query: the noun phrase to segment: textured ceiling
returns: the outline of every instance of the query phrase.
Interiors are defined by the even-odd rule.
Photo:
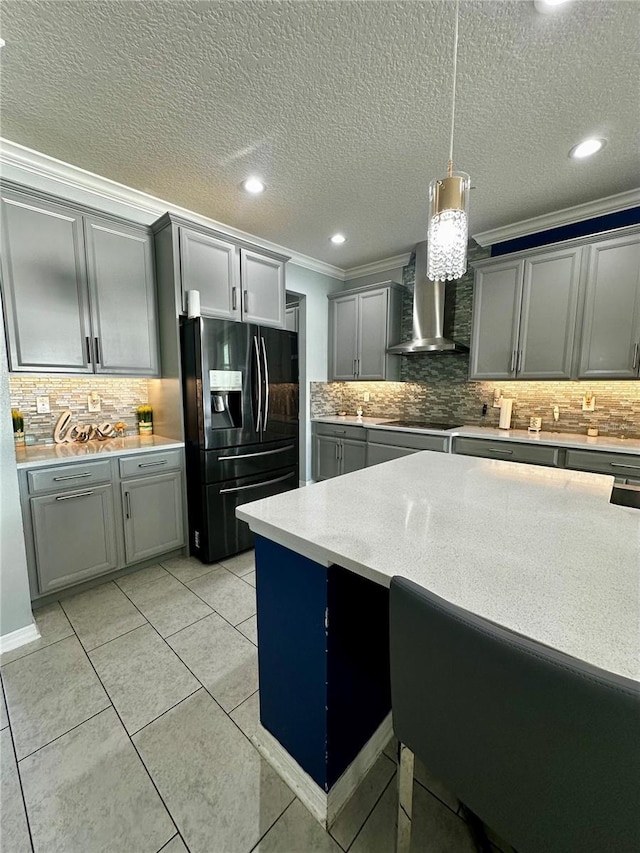
[[[7,45],[2,49],[1,132],[6,138],[301,252],[345,268],[408,251],[425,236],[427,182],[442,175],[447,161],[453,13],[453,2],[315,2],[148,2],[3,0],[0,29]],[[573,2],[549,15],[539,15],[529,0],[517,2],[461,2],[460,13],[459,83],[455,165],[472,175],[472,233],[630,189],[640,183],[638,162],[640,5],[635,2]],[[610,144],[589,162],[569,161],[568,148],[587,135],[605,135]],[[262,197],[247,197],[238,186],[249,173],[262,175],[269,189]],[[337,249],[327,239],[340,229],[349,241]]]

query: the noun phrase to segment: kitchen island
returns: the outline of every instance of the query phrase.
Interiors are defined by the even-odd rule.
[[[394,574],[409,578],[456,605],[517,632],[611,672],[640,680],[640,511],[609,504],[613,477],[444,454],[423,452],[269,499],[244,505],[236,511],[257,536],[256,546],[261,716],[257,744],[319,818],[328,823],[380,751],[390,731],[389,717],[387,589]]]

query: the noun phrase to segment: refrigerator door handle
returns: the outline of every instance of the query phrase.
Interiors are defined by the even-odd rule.
[[[253,336],[253,340],[255,351],[257,374],[257,391],[258,395],[257,404],[257,414],[255,430],[259,432],[261,428],[262,404],[262,374],[260,360],[260,354],[257,336]]]
[[[262,482],[243,486],[220,489],[220,494],[234,493],[259,488],[281,482],[295,476],[295,472],[290,473],[277,478]]]
[[[264,360],[265,382],[265,398],[263,420],[263,430],[267,430],[270,393],[268,364],[267,353],[264,339],[262,336],[261,339],[262,351]]]

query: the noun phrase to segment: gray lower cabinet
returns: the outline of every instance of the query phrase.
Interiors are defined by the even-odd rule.
[[[62,464],[19,470],[23,523],[32,596],[36,598],[144,560],[181,549],[185,543],[185,519],[183,489],[183,449],[173,447],[135,454],[95,456]]]
[[[56,373],[101,373],[152,376],[158,374],[158,348],[155,280],[151,233],[148,228],[114,218],[96,216],[83,208],[65,204],[39,193],[8,188],[3,185],[1,203],[2,231],[2,284],[11,370]]]
[[[475,438],[453,437],[453,449],[454,453],[502,460],[555,467],[560,465],[560,448],[548,445],[533,445],[524,443]]]
[[[363,427],[356,425],[341,425],[325,423],[313,423],[313,479],[318,481],[327,479],[364,468],[366,463],[366,433]]]
[[[125,553],[127,565],[182,547],[184,541],[182,491],[182,479],[180,471],[160,475],[146,476],[121,483],[124,512]]]
[[[43,594],[60,589],[118,568],[118,557],[113,485],[109,484],[31,498],[30,503],[39,590]]]
[[[368,429],[367,434],[367,467],[415,453],[424,450],[439,452],[448,452],[450,437],[446,435],[435,435],[420,433],[403,432],[396,429],[388,430]]]
[[[636,378],[640,375],[640,235],[635,234],[623,237],[604,240],[589,246],[583,327],[578,378],[587,379],[617,378],[621,379]]]
[[[371,466],[416,453],[416,449],[398,446],[381,444],[370,441],[368,441],[366,462],[367,468]]]
[[[393,282],[383,283],[329,295],[329,379],[337,381],[361,380],[366,381],[399,379],[400,355],[388,354],[387,349],[400,341],[400,328],[403,290],[401,286]]]

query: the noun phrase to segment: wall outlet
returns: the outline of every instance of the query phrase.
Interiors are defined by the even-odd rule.
[[[592,392],[587,392],[583,397],[582,406],[582,410],[591,412],[595,411],[595,395],[592,394]]]
[[[495,388],[493,394],[493,401],[492,406],[495,408],[501,408],[502,402],[503,397],[502,390],[498,388]]]
[[[366,391],[363,394],[363,398],[364,402],[369,402],[370,400],[370,392]]]
[[[101,412],[101,400],[100,395],[96,392],[91,392],[88,396],[88,412]]]
[[[50,404],[48,396],[41,396],[36,398],[36,407],[37,413],[50,413]]]

